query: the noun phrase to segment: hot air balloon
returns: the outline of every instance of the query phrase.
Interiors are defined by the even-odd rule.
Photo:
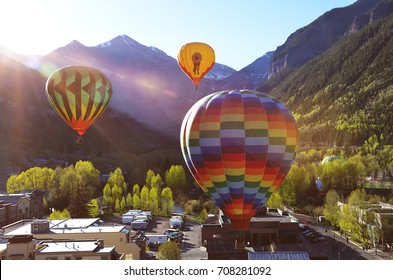
[[[298,141],[298,134],[296,122],[290,111],[281,103],[268,95],[256,91],[246,90],[233,90],[213,93],[203,98],[193,105],[184,117],[181,128],[180,139],[181,147],[184,159],[189,170],[202,189],[213,199],[216,204],[230,220],[232,232],[247,232],[251,219],[261,207],[265,205],[272,193],[276,191],[292,166]]]
[[[78,145],[83,142],[82,137],[90,126],[100,117],[107,107],[112,95],[112,85],[108,78],[100,71],[91,67],[81,66],[68,66],[59,69],[52,73],[48,79],[46,85],[46,94],[49,102],[57,114],[73,129],[78,133],[79,137],[77,141]]]
[[[178,54],[178,63],[180,67],[183,71],[192,81],[196,90],[200,81],[205,75],[213,66],[215,62],[215,54],[213,49],[207,44],[199,42],[191,42],[183,45]]]

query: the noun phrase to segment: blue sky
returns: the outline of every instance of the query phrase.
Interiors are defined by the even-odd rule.
[[[197,41],[204,42],[212,46],[216,53],[216,61],[238,70],[246,66],[259,57],[283,44],[288,36],[300,28],[307,25],[324,13],[336,7],[345,7],[357,1],[353,0],[211,0],[44,0],[2,0],[0,14],[0,46],[22,54],[46,54],[55,49],[63,46],[75,39],[87,46],[94,46],[110,40],[116,36],[125,34],[144,45],[157,47],[175,58],[182,45],[188,42]]]

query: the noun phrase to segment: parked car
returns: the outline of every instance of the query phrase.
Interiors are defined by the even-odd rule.
[[[147,229],[148,227],[148,222],[145,220],[135,220],[131,223],[131,227],[134,231],[135,230]]]
[[[168,230],[164,231],[164,234],[168,236],[168,238],[172,241],[179,241],[183,240],[184,235],[185,234],[177,229],[166,229]]]
[[[175,215],[177,216],[172,216],[169,221],[170,225],[172,229],[181,228],[184,226],[184,221],[182,216],[181,216]]]
[[[161,235],[145,235],[146,237],[146,244],[151,248],[158,248],[159,246],[160,245],[167,242],[169,239],[170,238],[166,235],[165,234]]]

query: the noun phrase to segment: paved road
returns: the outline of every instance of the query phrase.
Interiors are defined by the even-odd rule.
[[[374,260],[389,259],[389,253],[378,250],[376,254],[374,249],[365,250],[360,246],[356,243],[345,237],[340,235],[339,232],[333,230],[329,227],[322,224],[316,223],[311,223],[309,219],[307,225],[323,235],[325,237],[325,241],[318,243],[311,243],[305,239],[303,235],[301,237],[302,241],[311,254],[318,255],[318,254],[327,256],[331,260]],[[302,222],[306,221],[301,219]]]

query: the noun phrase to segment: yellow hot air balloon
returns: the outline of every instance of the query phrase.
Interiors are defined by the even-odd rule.
[[[186,44],[182,46],[178,55],[178,63],[180,67],[183,71],[192,81],[196,89],[200,81],[205,75],[213,66],[215,62],[215,53],[212,47],[207,44],[199,42],[192,42]]]

